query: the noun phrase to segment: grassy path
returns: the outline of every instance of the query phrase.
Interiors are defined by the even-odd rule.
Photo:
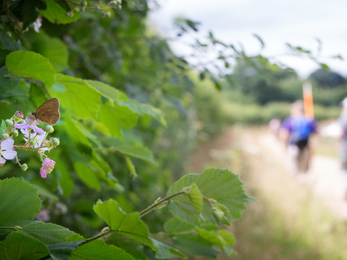
[[[339,163],[334,159],[322,156],[316,156],[313,162],[313,168],[304,183],[290,172],[289,164],[283,148],[274,137],[268,134],[266,128],[229,128],[222,136],[210,143],[200,147],[195,157],[192,158],[192,171],[200,173],[203,167],[230,167],[232,171],[238,174],[245,183],[245,188],[249,194],[260,201],[247,204],[249,209],[244,213],[242,220],[236,221],[230,229],[236,235],[237,243],[234,248],[239,252],[237,256],[220,256],[219,259],[261,260],[302,259],[347,259],[347,227],[344,220],[346,204],[342,199],[338,191],[341,185],[337,174],[333,175]]]

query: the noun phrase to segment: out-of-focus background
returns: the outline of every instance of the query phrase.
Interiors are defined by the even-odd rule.
[[[347,4],[342,1],[332,1],[328,3],[320,1],[209,1],[164,1],[158,1],[160,7],[151,12],[149,21],[153,29],[169,38],[174,38],[170,45],[175,53],[184,57],[195,66],[203,59],[218,57],[218,52],[206,52],[204,57],[195,54],[191,47],[197,41],[203,43],[210,31],[213,36],[224,43],[239,47],[249,56],[265,55],[272,63],[280,66],[270,66],[259,59],[237,59],[230,62],[230,66],[223,70],[224,76],[220,77],[222,90],[218,90],[211,80],[199,81],[196,75],[196,101],[198,112],[194,122],[198,132],[198,144],[189,162],[192,172],[200,172],[206,167],[229,167],[234,172],[240,175],[249,194],[260,201],[250,203],[241,220],[235,222],[231,229],[236,235],[236,256],[220,255],[219,259],[347,259],[347,229],[345,224],[347,219],[347,202],[345,198],[339,151],[341,144],[339,139],[322,137],[319,133],[312,138],[313,154],[311,169],[305,176],[294,174],[284,143],[270,131],[267,125],[272,118],[283,120],[290,114],[290,103],[303,98],[303,83],[311,82],[314,105],[314,115],[319,127],[319,132],[340,116],[341,102],[347,95],[347,64],[343,59],[346,55],[347,34],[345,10]],[[185,18],[200,23],[196,32],[176,38],[172,20]],[[214,60],[208,66],[211,72],[216,74],[219,63]],[[307,56],[293,52],[293,46],[308,52]]]
[[[49,153],[50,158],[57,162],[51,175],[44,179],[39,174],[42,163],[36,153],[19,150],[18,157],[29,166],[24,173],[12,160],[0,168],[0,179],[22,177],[38,188],[42,203],[41,212],[36,219],[61,225],[86,237],[93,237],[106,226],[93,210],[93,205],[99,200],[115,199],[125,212],[141,212],[160,197],[164,197],[171,185],[187,173],[200,173],[207,167],[227,168],[240,176],[247,194],[258,200],[247,203],[242,219],[234,221],[231,226],[220,226],[236,236],[235,255],[226,256],[218,246],[232,254],[232,239],[225,241],[201,235],[196,229],[184,228],[172,233],[166,228],[172,216],[167,206],[153,211],[142,217],[153,237],[182,251],[189,259],[288,260],[313,260],[347,259],[347,206],[345,185],[339,155],[341,139],[321,135],[323,129],[337,120],[341,113],[341,102],[347,95],[347,51],[346,10],[347,2],[334,0],[329,1],[221,0],[123,0],[116,9],[102,10],[99,0],[82,1],[93,7],[82,12],[67,11],[75,16],[67,18],[64,8],[59,18],[53,13],[32,13],[27,4],[35,10],[40,1],[2,1],[8,5],[20,6],[7,13],[0,26],[3,40],[11,36],[10,47],[21,43],[25,50],[36,52],[49,59],[56,72],[79,78],[102,82],[120,91],[111,109],[94,85],[87,94],[72,85],[70,94],[59,94],[61,119],[54,127],[54,136],[60,138],[60,145]],[[295,174],[284,141],[267,126],[273,118],[281,122],[290,115],[290,104],[303,98],[303,85],[311,86],[314,116],[319,128],[311,140],[312,163],[308,173]],[[7,73],[0,76],[0,119],[9,119],[17,109],[28,116],[50,97],[36,84],[22,80],[14,85],[6,83]],[[149,248],[131,240],[116,236],[108,241],[122,248],[137,259],[155,259],[155,255]],[[81,1],[51,1],[45,2],[60,3],[67,2],[80,10]],[[25,20],[24,25],[12,19],[13,13]],[[67,20],[67,24],[56,24],[58,18]],[[4,66],[9,49],[0,60]],[[23,136],[19,135],[16,141],[23,144]],[[94,100],[100,106],[91,106],[90,100]],[[206,230],[215,228],[207,225]]]

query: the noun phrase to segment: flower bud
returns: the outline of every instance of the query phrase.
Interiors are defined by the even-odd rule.
[[[54,131],[54,129],[51,125],[47,125],[46,128],[46,132],[51,133],[55,132]]]
[[[21,119],[18,121],[18,124],[21,124],[25,122],[25,120]]]
[[[9,135],[7,133],[3,133],[1,136],[2,141],[3,140],[9,138]]]
[[[27,164],[22,164],[21,166],[21,170],[24,171],[26,171],[28,168]]]
[[[72,9],[70,12],[69,10],[66,14],[66,16],[71,17],[73,17],[74,13]]]
[[[36,140],[34,139],[30,139],[29,143],[31,144],[29,145],[35,145],[36,144]]]
[[[17,137],[18,135],[18,131],[16,129],[11,132],[11,133],[13,137]]]
[[[13,121],[9,119],[6,119],[5,122],[8,127],[14,126],[13,125]]]
[[[17,119],[18,120],[23,118],[24,117],[23,112],[18,110],[19,111],[16,111],[14,116],[16,120]]]
[[[56,146],[60,144],[60,140],[57,138],[53,138],[52,140],[54,145]]]
[[[17,230],[22,230],[22,227],[17,225],[18,226],[15,226],[13,227]]]

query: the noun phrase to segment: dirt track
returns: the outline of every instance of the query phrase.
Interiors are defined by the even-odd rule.
[[[344,200],[344,190],[340,170],[339,161],[335,158],[318,155],[314,155],[311,170],[306,174],[296,175],[292,173],[288,157],[282,143],[277,140],[275,136],[270,133],[266,127],[246,128],[234,128],[230,127],[218,138],[212,142],[200,147],[200,148],[192,159],[192,163],[194,172],[201,172],[205,166],[209,167],[214,165],[206,165],[209,161],[213,161],[217,156],[230,156],[222,152],[232,149],[239,149],[251,158],[251,164],[255,167],[259,169],[259,174],[257,179],[258,185],[263,185],[265,190],[273,192],[273,196],[276,196],[276,189],[283,189],[283,185],[275,185],[284,182],[292,187],[285,187],[289,193],[294,192],[305,187],[313,192],[315,196],[322,200],[334,215],[341,219],[347,220],[347,201]],[[234,165],[231,166],[234,171]]]

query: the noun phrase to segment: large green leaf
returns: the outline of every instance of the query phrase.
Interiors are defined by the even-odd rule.
[[[246,209],[245,203],[253,199],[246,195],[238,176],[227,170],[211,168],[200,174],[189,174],[184,176],[170,187],[167,196],[186,188],[195,183],[204,197],[204,202],[201,214],[197,214],[196,210],[190,198],[187,196],[180,195],[171,199],[169,204],[170,210],[174,216],[191,224],[220,224],[221,221],[217,218],[215,210],[211,204],[221,205],[218,209],[224,206],[228,210],[228,214],[225,214],[219,218],[225,218],[229,222],[241,218],[242,211]]]
[[[57,74],[56,77],[57,84],[54,85],[49,91],[52,97],[56,97],[60,100],[61,106],[65,109],[69,111],[73,114],[75,118],[80,119],[84,119],[91,118],[98,119],[97,116],[99,109],[101,105],[101,96],[99,92],[94,88],[88,84],[85,80],[68,76],[61,74]]]
[[[147,104],[140,103],[139,101],[135,100],[128,99],[125,94],[118,90],[106,84],[96,81],[88,80],[87,82],[92,86],[98,90],[104,97],[109,99],[116,103],[122,107],[127,107],[132,113],[140,115],[140,116],[147,115],[152,117],[158,121],[163,125],[167,125],[163,115],[162,111]]]
[[[158,250],[155,254],[155,258],[158,259],[170,259],[176,256],[177,256],[179,257],[184,259],[188,258],[179,251],[154,239],[151,239],[154,245]]]
[[[45,10],[39,10],[40,14],[43,16],[52,23],[65,24],[73,22],[77,20],[80,16],[80,12],[73,12],[73,16],[71,17],[67,16],[67,11],[56,2],[53,0],[45,0],[45,1],[47,5],[47,9]]]
[[[33,238],[29,237],[17,232],[12,232],[14,233],[9,234],[4,241],[0,242],[0,259],[5,260],[13,260],[17,259],[34,260],[40,259],[50,254],[48,248],[41,242]]]
[[[23,226],[23,228],[20,232],[28,236],[30,236],[37,239],[41,241],[46,245],[66,242],[67,237],[68,237],[74,234],[75,233],[61,226],[50,223],[46,223],[35,221],[36,222],[31,222],[30,224]]]
[[[214,231],[208,231],[204,229],[198,229],[199,235],[206,240],[209,241],[215,245],[216,245],[225,251],[227,255],[235,254],[236,253],[233,249],[232,247],[235,243],[235,239],[233,235],[225,230],[220,230],[216,232]]]
[[[172,218],[165,222],[164,226],[164,230],[171,235],[172,234],[174,235],[182,232],[186,233],[189,231],[195,230],[195,228],[194,226],[180,220],[176,218]]]
[[[16,51],[9,54],[6,59],[6,64],[8,71],[14,74],[41,81],[49,88],[55,83],[55,72],[53,67],[50,63],[48,59],[37,53],[23,50],[19,50],[21,51]]]
[[[185,234],[187,235],[174,236],[173,239],[175,247],[185,252],[195,255],[201,255],[209,257],[215,257],[219,255],[220,251],[212,246],[214,244],[198,236],[189,234]]]
[[[120,96],[120,91],[119,91],[111,86],[104,83],[98,81],[88,80],[87,79],[88,84],[89,84],[99,91],[104,97],[111,100],[117,103]]]
[[[34,218],[40,211],[41,201],[38,195],[38,190],[28,183],[22,178],[11,178],[9,179],[0,180],[0,225],[3,225],[9,222],[12,222],[20,220],[30,220]]]
[[[154,163],[155,163],[152,152],[146,147],[142,144],[142,141],[136,138],[133,134],[128,132],[124,132],[123,134],[123,138],[122,139],[118,138],[109,138],[104,141],[105,145],[107,145],[108,149],[111,151],[118,152],[122,154],[127,155],[134,157]]]
[[[86,165],[81,162],[75,162],[73,165],[76,172],[82,181],[89,187],[94,189],[98,191],[100,191],[100,182],[98,178],[97,177],[96,172],[87,165]]]
[[[128,108],[120,106],[116,103],[106,102],[106,103],[102,105],[100,110],[99,112],[99,116],[100,122],[104,124],[108,129],[110,133],[114,136],[121,137],[121,129],[124,128],[128,129],[136,125],[137,123],[138,116],[130,111]]]
[[[48,245],[48,248],[50,252],[50,256],[55,260],[69,260],[71,256],[71,252],[77,249],[77,247],[84,241],[72,241],[74,242],[70,242],[55,244]]]
[[[84,259],[93,260],[136,260],[133,257],[120,248],[116,247],[112,245],[106,245],[106,243],[102,240],[96,240],[89,243],[82,245],[76,250],[72,252],[72,256],[69,260],[86,260]]]
[[[164,118],[164,115],[160,109],[155,108],[148,104],[143,104],[136,100],[128,100],[124,101],[118,101],[118,103],[121,107],[122,106],[129,108],[132,112],[142,116],[145,115],[151,116],[163,125],[166,126],[166,122]]]
[[[175,243],[181,244],[185,242],[185,235],[189,235],[189,243],[193,243],[191,240],[195,241],[194,244],[199,241],[203,241],[203,244],[208,243],[214,244],[222,249],[229,255],[235,253],[232,247],[235,243],[235,239],[232,234],[225,230],[218,230],[218,227],[214,225],[204,226],[204,229],[196,227],[185,222],[183,222],[176,218],[172,218],[166,222],[164,226],[164,230],[174,239]],[[199,251],[200,246],[194,250]],[[194,235],[196,237],[193,239]]]
[[[120,207],[116,201],[110,199],[110,200],[103,202],[99,200],[94,207],[94,211],[107,223],[111,230],[115,231],[131,238],[152,248],[152,250],[157,250],[149,236],[150,236],[148,229],[145,223],[141,220],[138,212],[134,212],[129,214],[125,213]]]
[[[56,38],[52,38],[42,33],[33,35],[34,37],[32,44],[32,50],[38,53],[49,59],[50,62],[54,68],[56,72],[60,72],[68,67],[68,53],[67,48],[64,43],[60,40]]]

